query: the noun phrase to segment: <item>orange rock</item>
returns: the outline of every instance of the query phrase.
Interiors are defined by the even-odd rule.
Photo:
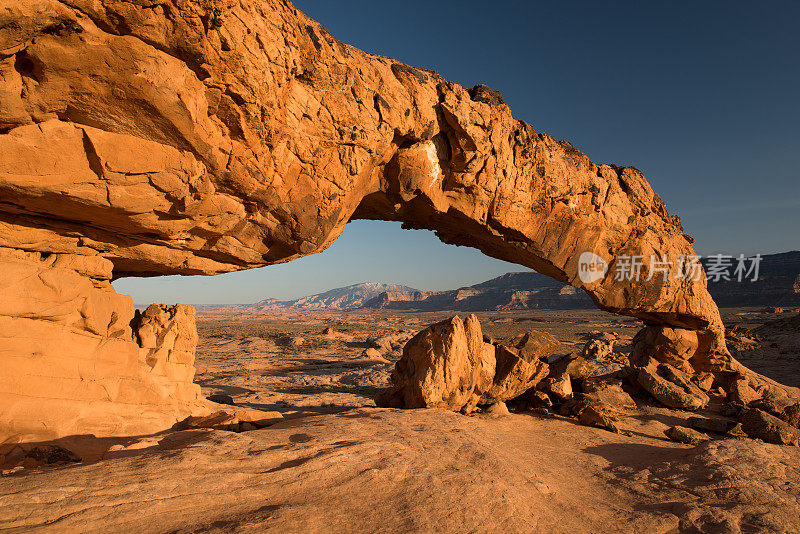
[[[401,220],[408,228],[433,229],[444,243],[474,247],[496,258],[524,265],[586,291],[602,310],[639,317],[651,324],[694,332],[702,341],[689,360],[668,359],[673,365],[705,371],[742,369],[727,352],[719,313],[702,280],[678,280],[679,257],[693,254],[692,241],[637,168],[595,164],[567,141],[559,141],[514,118],[499,93],[481,85],[468,90],[428,71],[355,49],[336,40],[327,30],[283,1],[186,0],[174,9],[115,0],[14,0],[0,12],[0,165],[0,247],[4,247],[0,323],[4,372],[0,384],[2,432],[18,436],[71,432],[120,433],[162,426],[187,412],[198,391],[191,383],[191,320],[188,308],[158,308],[141,315],[135,342],[129,324],[134,312],[130,300],[112,292],[109,277],[221,273],[283,262],[326,249],[353,219]],[[639,280],[614,277],[615,257],[653,255],[675,261],[666,278],[650,277],[646,261]],[[608,273],[591,282],[581,281],[579,259],[587,251],[611,265]]]
[[[131,297],[116,295],[109,282],[110,262],[100,257],[32,253],[0,248],[0,268],[4,275],[0,281],[3,297],[0,301],[0,349],[4,370],[0,378],[0,442],[42,441],[75,434],[93,434],[99,437],[144,434],[164,429],[195,412],[207,411],[198,386],[193,384],[196,333],[193,308],[189,306],[152,306],[143,314],[135,316]]]

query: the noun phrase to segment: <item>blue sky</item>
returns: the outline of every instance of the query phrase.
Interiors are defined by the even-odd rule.
[[[501,91],[516,117],[555,137],[568,140],[595,161],[638,166],[673,213],[680,215],[687,232],[695,237],[698,253],[769,253],[800,249],[800,39],[795,26],[800,18],[800,3],[784,0],[758,4],[751,2],[651,2],[417,1],[298,0],[296,6],[326,26],[338,39],[368,51],[390,56],[413,65],[437,70],[445,77],[468,87],[481,82]],[[429,232],[400,230],[398,223],[354,222],[328,251],[287,264],[209,278],[177,277],[117,281],[116,290],[132,294],[137,304],[154,301],[199,303],[252,302],[268,296],[291,298],[361,281],[401,283],[424,289],[447,289],[478,282],[520,267],[481,256],[477,251],[443,245]]]

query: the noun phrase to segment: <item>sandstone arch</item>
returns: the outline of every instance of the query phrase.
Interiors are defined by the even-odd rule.
[[[79,406],[64,417],[83,417],[83,423],[65,430],[52,418],[43,424],[32,400],[37,392],[26,384],[36,357],[47,366],[62,361],[53,346],[46,347],[19,333],[21,328],[70,340],[90,338],[96,362],[108,356],[110,365],[72,373],[81,385],[71,394],[78,403],[90,382],[98,401],[120,407],[120,421],[145,405],[161,416],[116,432],[139,431],[186,414],[201,403],[180,373],[154,356],[167,336],[178,353],[189,352],[193,334],[185,332],[184,309],[163,308],[134,320],[130,299],[113,293],[111,278],[168,274],[214,274],[283,262],[326,249],[351,218],[402,220],[408,227],[433,229],[444,242],[475,247],[489,255],[527,266],[584,289],[602,309],[641,318],[659,333],[662,326],[691,331],[696,346],[691,362],[694,368],[719,372],[738,368],[725,349],[721,319],[703,281],[617,281],[610,276],[586,287],[577,277],[578,254],[589,250],[611,261],[620,254],[693,255],[692,241],[636,168],[595,164],[566,141],[558,141],[513,118],[500,94],[481,85],[468,90],[437,75],[344,45],[286,1],[180,0],[142,3],[132,0],[16,0],[4,3],[0,17],[0,256],[5,268],[19,274],[6,284],[0,315],[5,358],[19,362],[0,384],[7,434],[34,434],[46,427],[55,434],[97,429]],[[152,399],[120,398],[119,359],[111,354],[110,342],[123,344],[128,355],[126,381],[152,393]],[[134,334],[145,326],[153,332],[152,342]],[[25,414],[33,418],[32,426],[17,424]],[[56,395],[42,405],[62,406]],[[20,413],[8,407],[28,403]]]

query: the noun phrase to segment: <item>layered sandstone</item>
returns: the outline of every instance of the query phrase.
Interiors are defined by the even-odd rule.
[[[108,278],[170,274],[212,274],[284,262],[326,249],[354,218],[402,221],[406,227],[434,230],[443,242],[476,247],[488,255],[527,266],[584,290],[602,309],[638,317],[653,325],[697,331],[705,351],[696,351],[689,363],[719,373],[735,367],[726,351],[719,314],[704,281],[678,278],[679,257],[693,255],[692,242],[637,168],[595,164],[566,141],[559,141],[514,118],[499,93],[481,85],[468,90],[437,75],[344,45],[286,1],[176,0],[155,4],[116,0],[16,0],[0,6],[0,246],[38,257],[75,258],[74,285],[86,287],[85,302],[99,302],[81,314],[77,302],[59,329],[81,327],[93,340],[51,359],[64,363],[81,357],[97,362],[97,376],[110,381],[138,374],[138,345],[128,339],[129,305],[111,320],[111,310],[123,301],[108,288]],[[43,341],[73,333],[51,334],[50,313],[33,302],[12,320],[30,322],[34,337],[12,328],[2,348],[9,358],[29,358]],[[620,255],[656,256],[674,262],[667,276],[649,277],[647,262],[638,281],[613,276]],[[580,254],[589,251],[609,262],[608,275],[587,284],[578,278]],[[18,424],[30,389],[26,386],[5,407],[4,421]],[[103,365],[104,344],[120,344],[126,364]],[[3,380],[23,385],[34,371],[21,363]],[[83,385],[68,395],[100,401],[105,392]],[[94,272],[83,273],[84,265],[103,265],[102,288],[96,288]],[[27,299],[21,286],[3,290],[10,300]],[[177,373],[184,385],[189,390],[188,373]],[[159,360],[159,345],[145,358]],[[138,403],[136,394],[119,399]],[[182,400],[173,409],[185,412]]]
[[[193,384],[196,335],[193,307],[187,306],[151,306],[142,314],[135,313],[130,297],[116,294],[110,286],[111,263],[103,258],[63,254],[45,254],[0,248],[0,287],[3,297],[0,301],[0,356],[4,370],[0,376],[0,445],[14,442],[46,440],[68,435],[89,434],[100,436],[137,435],[169,427],[193,413],[202,413],[206,410],[198,386]]]

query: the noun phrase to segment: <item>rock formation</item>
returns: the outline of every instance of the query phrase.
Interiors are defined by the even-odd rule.
[[[634,362],[610,372],[601,364],[609,355],[585,350],[586,358],[576,353],[554,354],[560,343],[550,334],[530,331],[515,338],[507,345],[485,342],[477,316],[471,314],[464,322],[458,316],[427,327],[408,342],[391,376],[392,386],[381,391],[375,398],[377,407],[400,408],[442,408],[469,414],[479,407],[487,414],[498,416],[509,415],[508,401],[515,411],[532,409],[541,414],[555,413],[572,418],[580,425],[597,427],[616,433],[621,432],[618,422],[623,418],[643,415],[642,407],[652,405],[654,400],[669,408],[686,411],[704,410],[714,401],[711,415],[687,417],[685,426],[674,426],[663,431],[670,440],[693,445],[712,439],[706,432],[738,438],[746,436],[773,444],[800,446],[800,404],[780,388],[752,389],[745,378],[734,378],[726,391],[720,387],[710,390],[716,377],[710,382],[700,373],[690,375],[670,365],[651,358],[643,366]],[[587,347],[604,336],[593,333]],[[673,411],[671,417],[680,417],[681,412]],[[632,395],[645,404],[640,405]]]
[[[194,354],[197,339],[193,308],[189,306],[151,306],[142,314],[135,313],[130,297],[116,294],[110,286],[112,263],[102,257],[65,254],[50,254],[0,248],[1,287],[3,297],[0,301],[0,356],[4,370],[0,376],[0,443],[43,440],[77,434],[93,434],[97,436],[136,435],[170,427],[177,421],[206,410],[198,386],[192,383]]]
[[[40,402],[40,410],[58,420],[76,398],[135,407],[175,399],[169,410],[185,413],[188,392],[142,401],[155,373],[165,372],[178,390],[190,390],[189,373],[161,368],[161,345],[149,346],[145,361],[155,361],[149,378],[140,374],[139,345],[128,328],[133,308],[107,286],[110,278],[172,274],[213,274],[284,262],[326,249],[353,219],[401,220],[408,227],[434,230],[443,242],[474,247],[493,257],[521,264],[582,289],[604,310],[635,316],[666,332],[687,331],[699,341],[689,364],[705,371],[724,372],[738,368],[726,351],[719,314],[703,280],[680,279],[678,258],[693,255],[692,241],[637,168],[595,164],[566,141],[558,141],[513,118],[500,94],[484,86],[466,89],[436,74],[344,45],[286,1],[180,0],[145,4],[119,0],[19,0],[3,4],[0,20],[0,243],[14,259],[21,257],[46,292],[55,287],[46,280],[68,276],[53,289],[63,314],[29,296],[24,275],[4,290],[3,301],[21,303],[19,311],[4,303],[3,320],[30,326],[5,332],[4,362],[18,362],[3,375],[6,384],[22,387],[3,407],[3,423],[15,427],[25,420],[33,381],[40,368],[30,360],[42,353],[53,363],[52,389],[70,394]],[[667,276],[651,276],[646,262],[637,281],[612,275],[621,255],[653,255],[674,261]],[[589,284],[579,279],[579,256],[588,251],[609,262],[607,275]],[[82,357],[105,386],[68,386],[67,378],[87,371],[62,368]],[[78,345],[65,342],[76,330],[88,333]],[[53,432],[88,431],[80,416],[71,428]],[[145,318],[150,328],[161,322],[162,309]],[[39,349],[59,336],[58,348]],[[185,356],[187,344],[170,348]],[[51,426],[34,416],[29,424]],[[126,361],[106,364],[113,354]]]
[[[540,381],[548,376],[549,366],[544,360],[560,346],[558,340],[550,334],[531,331],[516,338],[508,345],[488,343],[484,340],[479,321],[475,315],[470,315],[464,322],[457,316],[430,326],[416,335],[406,344],[391,376],[392,386],[378,394],[375,400],[378,406],[402,408],[442,408],[469,413],[479,405],[488,406],[516,398],[535,388]]]
[[[375,401],[378,406],[405,408],[442,408],[470,412],[493,385],[497,363],[493,344],[484,342],[479,320],[471,314],[464,322],[457,316],[430,326],[409,340],[403,349],[403,354],[391,376],[393,387],[379,394]]]

